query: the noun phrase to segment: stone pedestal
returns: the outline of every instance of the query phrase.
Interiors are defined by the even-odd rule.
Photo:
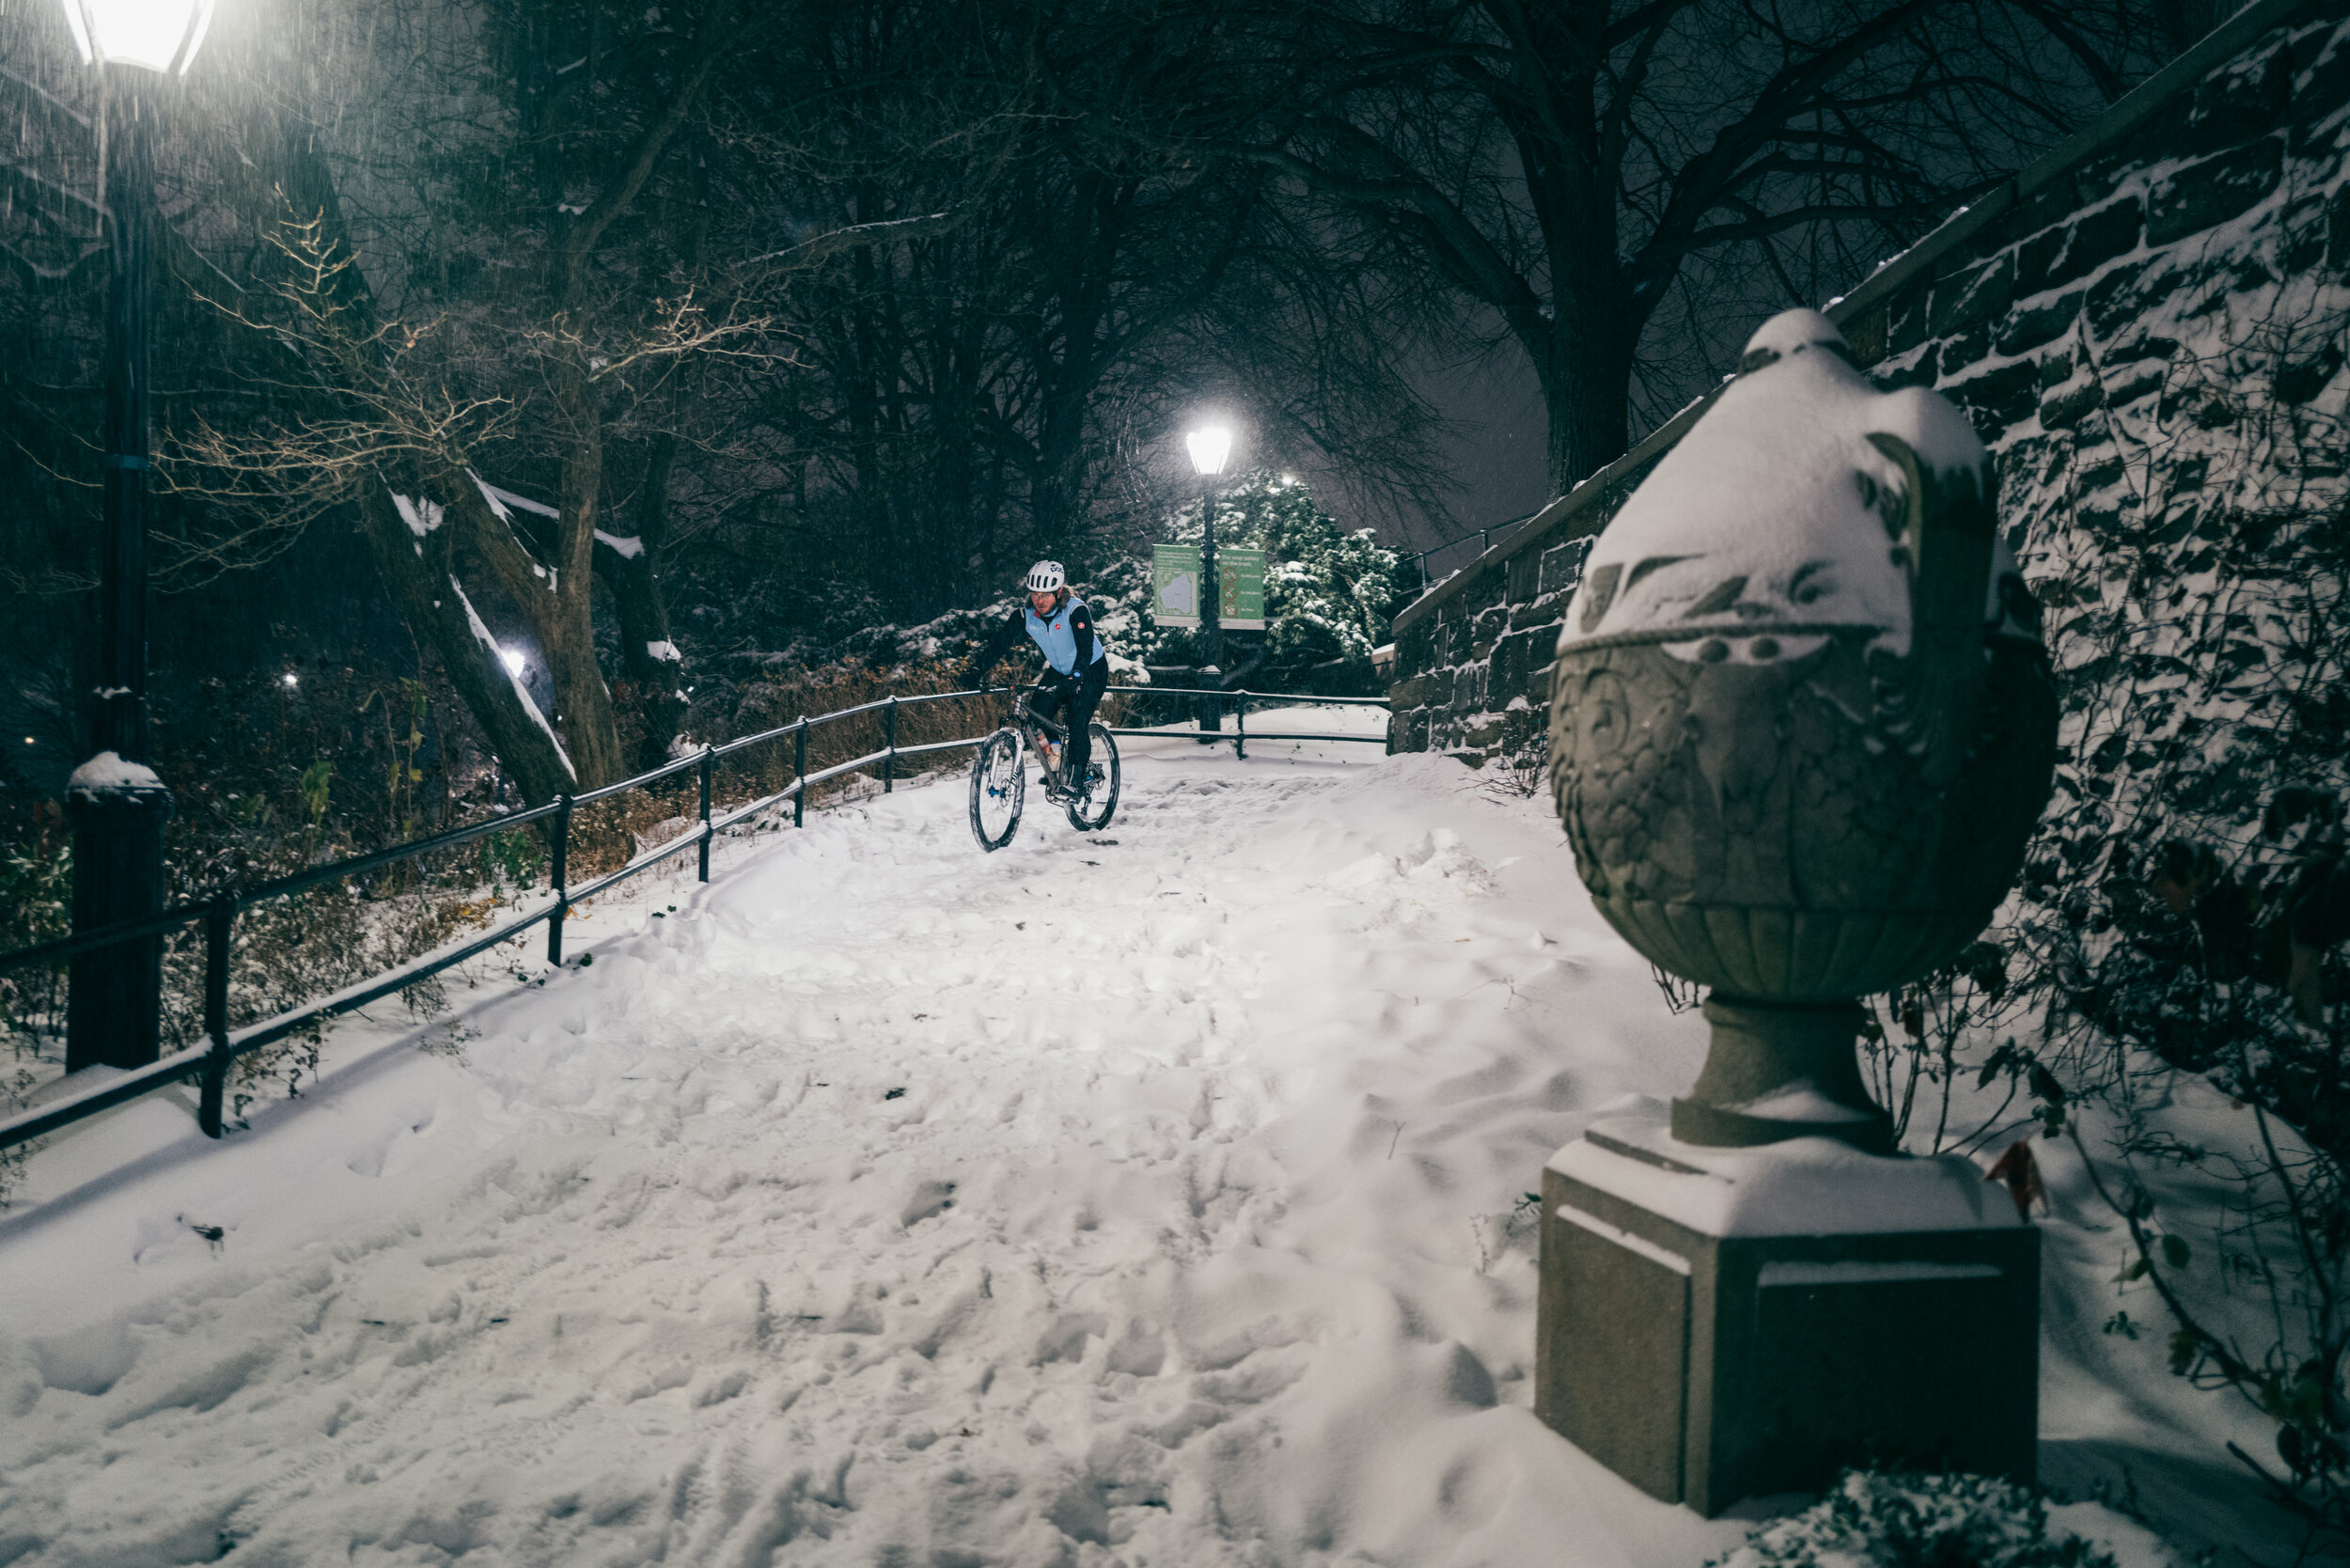
[[[1903,1463],[2032,1479],[2037,1426],[2038,1233],[1965,1157],[1885,1157],[1822,1137],[1738,1149],[1679,1142],[1662,1116],[1602,1119],[1551,1159],[1543,1173],[1535,1410],[1547,1424],[1650,1495],[1713,1515],[1744,1497],[1825,1489],[1841,1466]]]

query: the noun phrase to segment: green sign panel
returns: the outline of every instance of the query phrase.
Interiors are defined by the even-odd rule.
[[[1201,553],[1198,545],[1153,545],[1153,619],[1160,627],[1193,628],[1199,624]],[[1266,556],[1261,548],[1222,546],[1217,551],[1217,574],[1220,580],[1218,619],[1223,628],[1235,631],[1265,630],[1264,596]]]
[[[1218,608],[1221,626],[1231,631],[1263,631],[1266,627],[1264,602],[1266,554],[1261,548],[1220,547],[1217,553],[1218,574],[1222,583]]]

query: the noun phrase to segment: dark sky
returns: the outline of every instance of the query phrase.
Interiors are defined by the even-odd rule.
[[[1447,463],[1462,488],[1451,503],[1454,527],[1447,531],[1438,520],[1424,520],[1411,529],[1414,548],[1428,548],[1462,531],[1495,526],[1535,510],[1550,498],[1546,477],[1546,434],[1543,406],[1533,373],[1523,353],[1512,343],[1464,363],[1432,365],[1418,379],[1423,396],[1461,427],[1444,447]]]
[[[1529,363],[1513,342],[1467,358],[1429,356],[1411,377],[1418,392],[1454,427],[1435,455],[1455,484],[1443,517],[1408,506],[1400,519],[1375,497],[1349,484],[1344,475],[1312,464],[1321,501],[1343,525],[1375,526],[1385,543],[1415,554],[1465,539],[1537,510],[1550,499],[1546,478],[1546,424],[1543,403]],[[1476,546],[1465,544],[1439,555],[1429,566],[1438,576],[1474,557]]]

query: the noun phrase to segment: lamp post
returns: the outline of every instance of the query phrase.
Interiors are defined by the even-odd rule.
[[[1221,473],[1230,451],[1232,434],[1227,427],[1209,425],[1186,433],[1185,441],[1196,472],[1207,481],[1204,491],[1199,612],[1199,632],[1208,663],[1204,673],[1214,673],[1221,685],[1222,646],[1220,620],[1220,580],[1216,558],[1214,478]],[[1210,698],[1202,717],[1203,729],[1220,731],[1222,713],[1221,698]]]
[[[149,768],[146,680],[146,548],[149,461],[150,274],[155,225],[152,149],[158,75],[187,71],[209,27],[213,0],[65,0],[66,18],[83,59],[102,71],[105,98],[104,176],[110,262],[106,309],[105,442],[98,619],[86,708],[89,759],[70,778],[66,801],[74,830],[73,924],[86,931],[157,913],[163,905],[162,834],[174,807],[170,793]],[[99,1064],[132,1068],[157,1058],[162,940],[158,935],[82,954],[71,960],[68,1011],[68,1071]]]

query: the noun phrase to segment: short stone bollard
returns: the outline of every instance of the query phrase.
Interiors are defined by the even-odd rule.
[[[1747,1495],[1824,1488],[1840,1466],[1901,1461],[2030,1478],[2036,1439],[2038,1235],[1963,1156],[1902,1156],[1857,1069],[1858,997],[1892,989],[1949,962],[1983,928],[2011,884],[2050,787],[2057,702],[2034,605],[1997,530],[1988,458],[1960,411],[1931,390],[1875,391],[1825,316],[1794,310],[1768,321],[1748,344],[1737,379],[1638,488],[1596,542],[1559,640],[1551,710],[1553,789],[1582,877],[1605,917],[1652,963],[1709,989],[1710,1055],[1692,1091],[1663,1115],[1606,1118],[1556,1155],[1544,1171],[1535,1408],[1543,1419],[1650,1494],[1714,1514]]]

